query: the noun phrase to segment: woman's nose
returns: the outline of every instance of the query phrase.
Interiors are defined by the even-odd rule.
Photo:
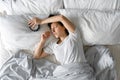
[[[52,32],[55,32],[54,28],[53,27]]]

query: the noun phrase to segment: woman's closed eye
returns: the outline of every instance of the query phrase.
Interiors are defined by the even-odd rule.
[[[56,30],[55,29],[58,27],[56,26],[51,28],[52,32]]]

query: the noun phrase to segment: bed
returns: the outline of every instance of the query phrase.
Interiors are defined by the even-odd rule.
[[[27,24],[28,20],[29,20],[34,17],[45,18],[46,18],[51,14],[60,14],[66,16],[76,27],[80,28],[80,30],[84,47],[85,56],[88,61],[89,65],[94,69],[90,71],[88,71],[88,73],[93,72],[95,77],[96,77],[96,80],[119,80],[120,78],[120,68],[119,70],[120,64],[120,36],[119,38],[120,32],[120,0],[0,0],[0,79],[3,80],[86,80],[86,76],[90,78],[89,79],[93,80],[92,76],[88,76],[88,74],[84,74],[88,69],[87,65],[81,66],[74,64],[66,65],[67,67],[71,65],[70,69],[66,71],[65,72],[62,68],[66,66],[59,67],[58,72],[55,68],[61,64],[56,60],[54,55],[52,55],[40,60],[36,60],[32,59],[32,55],[40,39],[40,35],[45,31],[48,31],[49,29],[47,25],[42,25],[39,31],[34,32],[30,30],[28,25]],[[56,39],[52,36],[51,36],[45,45],[47,45],[51,40]],[[54,74],[58,77],[52,77],[54,69],[56,71]],[[79,71],[73,74],[72,71],[75,71],[73,70]],[[77,69],[75,68],[79,66],[81,69]],[[85,71],[81,70],[86,67]],[[68,73],[70,74],[65,74]]]

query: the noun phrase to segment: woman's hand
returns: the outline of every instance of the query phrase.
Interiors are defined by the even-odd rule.
[[[35,17],[29,21],[28,24],[31,28],[34,28],[36,25],[41,24],[42,20],[36,17]]]
[[[50,31],[48,31],[44,32],[41,36],[41,42],[43,43],[47,42],[46,41],[50,36]]]

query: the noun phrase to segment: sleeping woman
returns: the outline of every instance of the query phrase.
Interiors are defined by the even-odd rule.
[[[55,15],[57,16],[53,16],[45,19],[34,18],[28,22],[29,26],[34,27],[36,25],[48,24],[48,25],[50,28],[53,35],[55,36],[56,40],[50,42],[48,46],[44,47],[44,45],[47,40],[50,36],[51,35],[49,31],[45,32],[41,35],[41,38],[39,43],[38,46],[34,52],[34,57],[35,59],[39,59],[47,56],[51,54],[54,54],[56,58],[61,64],[62,65],[69,65],[69,69],[70,67],[69,63],[70,64],[74,65],[74,67],[80,66],[80,67],[84,68],[85,66],[88,66],[88,67],[86,67],[86,70],[82,69],[85,71],[89,72],[91,71],[92,73],[92,69],[88,70],[89,67],[85,58],[83,48],[82,42],[80,34],[79,28],[75,27],[65,16],[61,15]],[[92,80],[94,79],[91,79],[87,77],[85,80]],[[54,71],[55,75],[57,75],[57,71]],[[84,80],[85,79],[78,79],[80,80]],[[75,70],[78,72],[78,69]],[[73,71],[72,68],[71,71]],[[76,78],[75,80],[77,80]]]

